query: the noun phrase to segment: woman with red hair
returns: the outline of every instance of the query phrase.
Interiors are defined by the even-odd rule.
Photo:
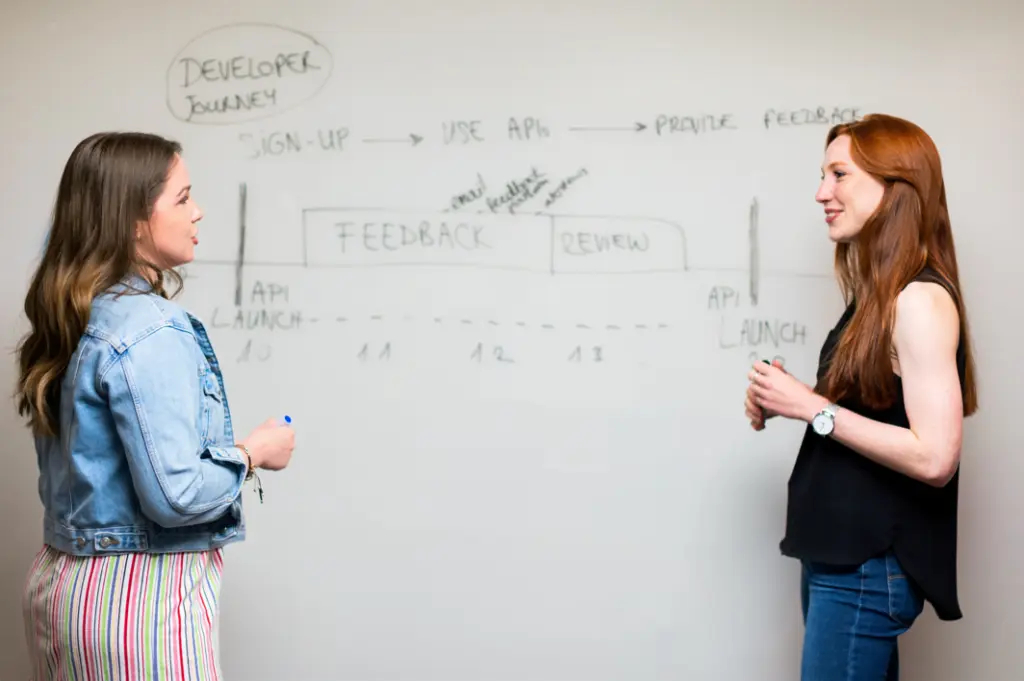
[[[758,363],[752,368],[744,408],[754,430],[761,430],[773,415],[808,423],[789,482],[786,532],[780,550],[802,564],[801,596],[805,625],[801,681],[897,680],[899,671],[897,638],[910,628],[928,601],[942,621],[962,618],[956,586],[958,489],[963,421],[977,409],[977,394],[969,334],[939,155],[933,140],[916,124],[890,115],[869,115],[861,120],[832,127],[827,136],[822,179],[816,198],[823,208],[829,237],[835,244],[835,266],[846,309],[823,343],[815,385],[807,386],[776,365]]]

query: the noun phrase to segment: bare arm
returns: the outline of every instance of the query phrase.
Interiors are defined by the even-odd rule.
[[[962,442],[963,406],[956,357],[959,335],[959,320],[956,306],[947,292],[937,284],[914,281],[898,297],[893,344],[897,353],[902,378],[909,429],[878,422],[847,410],[839,410],[831,437],[871,460],[935,487],[942,487],[953,477],[959,463]],[[804,420],[809,421],[828,401],[812,392]]]

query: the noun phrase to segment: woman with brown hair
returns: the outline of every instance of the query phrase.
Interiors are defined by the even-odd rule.
[[[805,630],[801,681],[897,680],[899,673],[897,637],[910,628],[928,600],[941,620],[961,619],[956,580],[958,483],[964,418],[977,410],[977,394],[968,325],[947,205],[939,154],[931,138],[918,125],[890,115],[870,115],[859,121],[835,126],[827,135],[823,175],[816,199],[823,207],[829,236],[836,244],[835,266],[847,308],[823,343],[815,386],[807,386],[777,366],[757,362],[750,372],[744,410],[754,430],[763,430],[767,418],[779,416],[808,423],[790,479],[786,529],[781,552],[801,561]]]
[[[215,679],[220,675],[215,642],[223,548],[246,537],[241,490],[259,467],[279,471],[289,463],[294,445],[293,430],[270,420],[236,443],[221,370],[203,324],[170,299],[163,279],[179,279],[172,269],[193,260],[202,212],[193,200],[190,177],[177,143],[146,133],[102,133],[79,142],[66,163],[57,192],[49,238],[24,303],[30,329],[20,344],[17,401],[34,434],[43,514],[43,545],[31,567],[24,590],[25,627],[33,681],[82,678],[107,680],[166,678]]]

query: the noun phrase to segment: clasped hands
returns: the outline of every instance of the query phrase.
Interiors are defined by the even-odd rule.
[[[811,387],[803,383],[785,371],[781,362],[776,360],[770,364],[763,362],[755,362],[748,375],[750,383],[746,392],[745,405],[745,413],[755,431],[763,430],[767,419],[777,416],[805,421],[809,422],[827,401],[815,393]]]

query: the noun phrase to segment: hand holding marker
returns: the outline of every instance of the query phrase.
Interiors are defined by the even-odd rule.
[[[289,415],[284,415],[283,421],[270,422],[281,427],[290,426],[292,420]],[[264,494],[263,492],[262,483],[256,475],[256,488],[259,494],[260,501],[262,504]],[[290,459],[290,451],[295,446],[292,444],[289,448],[289,461]]]
[[[278,471],[287,467],[290,462],[294,448],[294,431],[291,426],[292,418],[287,414],[281,418],[269,418],[241,442],[249,455],[261,502],[263,497],[261,480],[255,474],[255,469],[260,469]]]
[[[766,409],[762,407],[761,410],[762,420],[762,424],[766,425],[769,417]],[[777,358],[777,362],[774,363],[780,370],[785,371],[783,364],[781,360]],[[774,362],[767,359],[762,359],[763,363],[767,365],[772,366]]]

